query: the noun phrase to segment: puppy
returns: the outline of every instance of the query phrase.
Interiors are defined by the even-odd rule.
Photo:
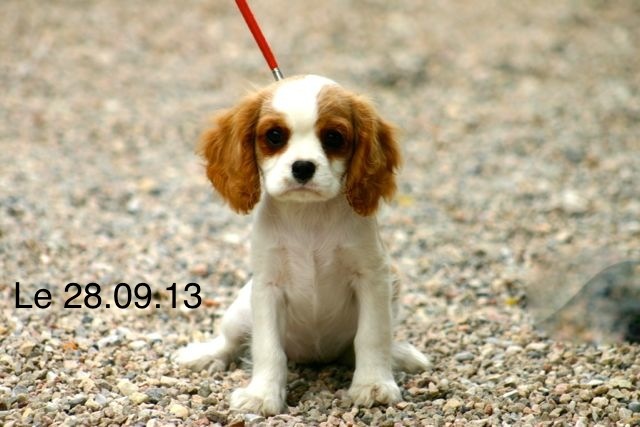
[[[409,343],[392,343],[392,327],[397,305],[389,264],[374,215],[381,200],[391,198],[396,188],[395,173],[400,161],[399,149],[391,126],[379,116],[369,102],[324,77],[308,75],[285,79],[248,96],[236,106],[217,115],[212,128],[204,133],[198,150],[205,160],[207,176],[220,195],[239,213],[255,212],[251,242],[253,278],[245,285],[222,318],[220,335],[211,342],[191,344],[178,352],[176,361],[197,370],[211,365],[223,370],[250,338],[253,368],[252,377],[247,387],[238,389],[231,396],[231,409],[268,415],[284,412],[288,360],[303,363],[355,359],[355,369],[349,393],[355,405],[391,404],[402,398],[392,374],[392,367],[410,371],[421,371],[428,367],[428,359]]]

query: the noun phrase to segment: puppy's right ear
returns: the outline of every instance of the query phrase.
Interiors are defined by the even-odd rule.
[[[258,92],[245,97],[238,105],[230,109],[222,111],[213,117],[213,126],[202,134],[197,151],[206,161],[206,173],[213,186],[234,211],[245,214],[251,211],[260,198],[260,175],[255,154],[255,130],[264,96]]]

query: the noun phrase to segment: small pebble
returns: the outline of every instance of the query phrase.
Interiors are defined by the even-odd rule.
[[[149,397],[149,401],[154,404],[159,402],[166,396],[166,392],[164,389],[158,388],[150,388],[145,391],[145,394]]]
[[[568,390],[570,390],[570,385],[566,383],[560,383],[555,386],[553,392],[555,393],[553,394],[560,395],[566,393],[567,393]]]
[[[502,395],[502,397],[507,399],[516,398],[518,395],[518,390],[512,390],[508,392],[507,392]]]
[[[600,385],[594,388],[592,391],[595,396],[600,396],[605,394],[609,391],[609,387],[603,384],[604,385]]]
[[[505,351],[505,353],[508,355],[512,355],[517,354],[523,351],[523,349],[521,346],[515,345],[509,345]]]
[[[564,394],[562,394],[559,398],[559,402],[565,404],[565,403],[569,403],[572,399],[572,397],[570,394],[566,393]]]
[[[169,406],[169,412],[178,417],[183,418],[187,418],[189,415],[189,409],[184,406],[180,404],[174,403]]]
[[[609,380],[608,385],[609,387],[614,388],[632,389],[634,388],[632,384],[628,379],[621,377],[616,377]]]
[[[450,412],[454,412],[463,405],[462,401],[454,397],[454,398],[447,399],[446,403],[444,404],[443,409],[445,413]]]
[[[55,412],[59,411],[59,404],[54,402],[47,402],[45,406],[46,411],[49,412]]]
[[[537,351],[541,352],[546,350],[548,346],[548,344],[544,342],[536,342],[532,343],[529,343],[526,347],[527,350]]]
[[[134,340],[128,344],[128,347],[132,349],[133,350],[140,350],[148,345],[146,341],[142,340]]]
[[[458,353],[454,356],[454,360],[462,362],[466,361],[473,360],[475,356],[474,355],[473,353],[466,351]]]
[[[243,416],[241,415],[236,415],[227,425],[227,427],[244,427],[245,425],[245,420]]]
[[[131,401],[135,404],[138,405],[147,401],[150,399],[148,394],[145,393],[141,393],[137,391],[135,391],[128,395],[128,396]]]
[[[83,393],[79,393],[71,398],[68,402],[71,408],[72,407],[84,404],[87,400],[88,399],[87,395]]]
[[[403,411],[410,407],[412,404],[409,402],[403,401],[396,403],[396,408],[397,408]]]
[[[169,386],[169,387],[173,386],[177,384],[179,380],[176,378],[166,376],[162,376],[160,379],[160,384],[164,386]]]
[[[94,399],[96,403],[100,406],[103,406],[109,403],[109,399],[107,397],[100,393],[99,393],[95,395]]]
[[[606,397],[594,397],[591,402],[594,406],[602,408],[602,407],[606,407],[608,405],[609,401]]]
[[[88,398],[85,404],[86,407],[92,410],[96,410],[100,409],[102,405],[100,405],[92,398]]]
[[[28,341],[20,345],[19,349],[18,347],[18,352],[21,356],[28,357],[31,353],[35,347],[36,343]]]
[[[190,273],[196,276],[201,277],[205,277],[209,275],[209,268],[207,264],[205,263],[200,263],[193,265],[190,270]]]
[[[7,354],[3,354],[1,355],[0,356],[0,363],[8,366],[12,366],[14,362],[13,358],[9,355]]]
[[[549,414],[550,417],[552,418],[556,418],[558,417],[565,412],[565,409],[562,407],[556,407],[558,408],[554,408]]]
[[[579,391],[579,396],[582,401],[590,401],[592,400],[594,395],[593,394],[590,390],[584,389]]]
[[[132,383],[127,379],[122,379],[124,380],[120,380],[117,384],[117,387],[121,394],[125,395],[123,396],[128,396],[139,389],[137,385]]]

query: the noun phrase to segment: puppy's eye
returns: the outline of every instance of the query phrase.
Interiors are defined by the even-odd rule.
[[[328,130],[323,133],[321,138],[323,146],[327,149],[332,150],[337,150],[341,149],[344,145],[345,141],[343,135],[339,131],[331,129],[333,130]]]
[[[273,147],[279,147],[283,146],[286,142],[286,136],[282,129],[278,128],[272,128],[267,131],[265,135],[267,142]]]

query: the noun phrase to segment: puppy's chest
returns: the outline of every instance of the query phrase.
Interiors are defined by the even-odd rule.
[[[333,360],[342,352],[353,338],[356,330],[357,308],[355,295],[352,285],[354,274],[347,261],[349,254],[343,248],[337,247],[330,248],[292,247],[279,251],[283,257],[280,285],[285,297],[286,327],[285,349],[289,358],[300,362]]]
[[[330,245],[326,244],[316,245],[310,242],[300,242],[281,247],[276,253],[279,259],[276,263],[282,267],[278,273],[280,285],[290,298],[295,298],[299,293],[301,298],[306,299],[313,294],[316,298],[325,299],[332,299],[332,295],[339,294],[352,291],[350,284],[354,276],[353,265],[349,264],[350,251],[337,244]]]

